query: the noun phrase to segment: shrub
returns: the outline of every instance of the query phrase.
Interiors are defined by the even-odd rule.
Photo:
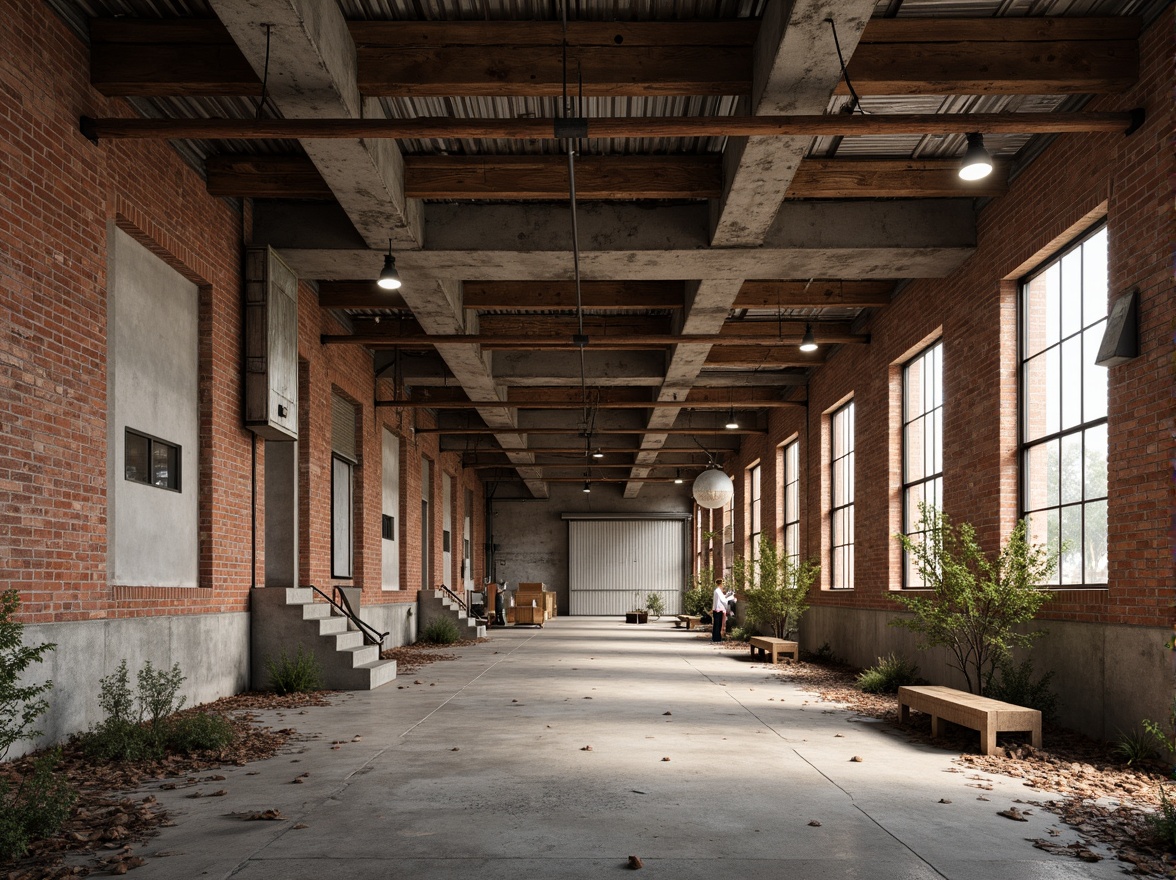
[[[322,688],[322,672],[320,663],[313,653],[306,651],[300,644],[294,657],[289,657],[284,649],[277,658],[269,658],[265,664],[270,675],[272,687],[279,695],[314,691]]]
[[[988,695],[996,699],[1040,711],[1044,721],[1052,721],[1056,718],[1058,695],[1050,687],[1054,671],[1047,672],[1034,681],[1032,661],[1028,659],[1016,665],[1006,663],[999,666],[1000,677],[988,688]]]
[[[49,707],[42,695],[52,688],[52,682],[21,687],[17,684],[23,672],[34,662],[42,662],[44,653],[56,647],[51,642],[29,647],[23,644],[23,624],[11,620],[19,606],[19,593],[12,589],[0,593],[0,761],[5,757],[10,747],[17,741],[34,738],[40,733],[31,726]]]
[[[1128,766],[1144,764],[1157,756],[1157,742],[1153,734],[1145,729],[1134,728],[1128,732],[1120,734],[1113,750]]]
[[[194,713],[171,719],[166,726],[166,745],[168,750],[180,754],[189,754],[199,751],[219,751],[230,745],[234,740],[236,735],[234,729],[228,720],[222,716],[214,713]]]
[[[691,577],[689,587],[683,594],[683,613],[690,615],[696,615],[709,618],[712,606],[713,594],[716,585],[714,570],[710,567],[704,567]]]
[[[645,607],[650,615],[657,617],[664,613],[664,605],[659,593],[649,593],[647,597]]]
[[[919,668],[914,662],[891,653],[885,657],[879,657],[877,665],[867,669],[858,676],[857,685],[863,692],[877,694],[896,694],[899,687],[916,683]]]
[[[1176,851],[1176,805],[1168,798],[1165,787],[1160,785],[1160,811],[1149,817],[1153,834],[1158,843],[1170,851]]]
[[[430,621],[425,627],[420,639],[423,642],[440,645],[447,645],[456,642],[460,636],[460,632],[455,622],[447,617],[438,617]]]
[[[924,537],[916,541],[903,534],[895,535],[911,558],[931,595],[899,594],[892,597],[912,615],[891,622],[920,636],[920,648],[946,646],[955,662],[950,664],[964,675],[969,692],[987,694],[997,666],[1007,660],[1013,647],[1027,647],[1042,631],[1021,632],[1016,628],[1032,619],[1051,594],[1037,587],[1048,582],[1057,565],[1057,555],[1028,542],[1026,521],[1019,521],[994,561],[984,554],[969,523],[954,525],[944,513],[922,504],[919,528]]]
[[[99,704],[105,715],[104,719],[80,739],[83,749],[93,759],[104,761],[130,761],[160,757],[168,750],[174,722],[170,717],[182,707],[187,698],[178,696],[179,689],[185,679],[177,663],[170,670],[156,669],[149,660],[136,674],[137,692],[132,694],[126,661],[122,660],[114,672],[100,680]]]
[[[756,634],[754,630],[750,628],[742,626],[728,626],[726,633],[727,640],[742,642],[747,642]]]
[[[60,751],[53,751],[35,761],[31,770],[13,791],[9,780],[0,778],[0,859],[7,860],[15,859],[25,854],[31,841],[52,835],[62,826],[69,815],[76,793],[66,781],[58,777],[54,771],[60,759]]]

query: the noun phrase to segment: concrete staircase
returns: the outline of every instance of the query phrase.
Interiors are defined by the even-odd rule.
[[[310,588],[280,588],[268,587],[251,591],[251,648],[252,684],[255,689],[265,689],[271,686],[266,660],[280,656],[283,650],[292,657],[300,646],[317,658],[323,672],[324,687],[336,690],[372,690],[396,678],[396,661],[380,659],[380,646],[364,644],[363,635],[346,617],[340,615],[325,601],[315,601],[315,595]]]
[[[442,590],[419,590],[418,595],[418,633],[424,631],[432,620],[438,617],[448,617],[456,623],[462,639],[471,639],[486,636],[486,625],[478,623],[477,619],[466,615],[459,605]]]

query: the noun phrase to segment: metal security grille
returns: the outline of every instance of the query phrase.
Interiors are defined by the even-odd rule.
[[[574,615],[621,615],[644,602],[649,593],[659,593],[667,614],[680,614],[682,591],[686,576],[685,553],[685,526],[682,520],[614,520],[610,521],[569,521],[569,614]]]
[[[332,394],[331,398],[332,408],[332,451],[337,455],[347,460],[353,464],[357,463],[355,440],[356,426],[356,410],[354,405],[337,394]]]

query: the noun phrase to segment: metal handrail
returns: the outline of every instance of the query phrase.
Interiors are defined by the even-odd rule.
[[[477,620],[484,620],[485,618],[479,617],[475,617],[469,607],[466,601],[454,591],[444,584],[439,584],[434,588],[441,590],[457,603],[462,612],[468,617],[473,617]]]
[[[369,624],[361,619],[357,613],[353,610],[346,595],[336,585],[332,590],[334,597],[327,595],[324,591],[313,585],[309,585],[309,588],[319,595],[334,609],[349,620],[362,633],[364,644],[382,646],[384,640],[390,633],[381,633]]]

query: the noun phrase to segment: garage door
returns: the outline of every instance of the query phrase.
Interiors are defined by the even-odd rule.
[[[676,614],[681,612],[681,595],[686,576],[685,555],[685,525],[681,519],[659,520],[569,521],[569,614],[574,615],[621,615],[644,602],[650,592],[660,594],[666,613]]]

